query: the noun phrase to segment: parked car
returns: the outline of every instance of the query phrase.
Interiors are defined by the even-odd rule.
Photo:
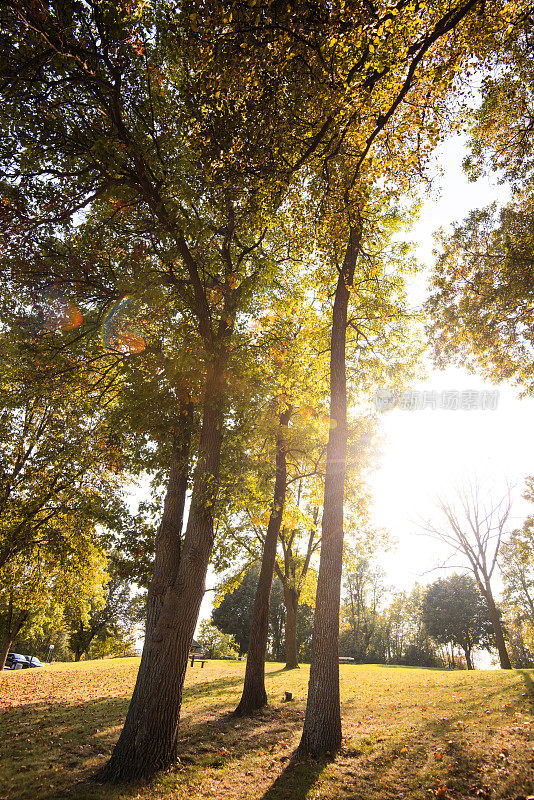
[[[25,657],[28,662],[28,666],[31,667],[41,667],[44,665],[43,664],[37,657],[33,656],[25,656]]]
[[[33,656],[27,656],[10,652],[7,656],[4,669],[16,670],[17,669],[26,669],[34,667],[42,667],[43,665],[37,657]]]
[[[29,667],[26,657],[20,654],[9,652],[6,658],[4,669],[21,669]]]

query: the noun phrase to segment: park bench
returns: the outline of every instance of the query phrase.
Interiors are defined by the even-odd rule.
[[[191,666],[193,666],[195,661],[200,661],[201,667],[202,669],[204,665],[204,664],[208,659],[204,656],[202,656],[194,653],[192,654],[191,655]]]

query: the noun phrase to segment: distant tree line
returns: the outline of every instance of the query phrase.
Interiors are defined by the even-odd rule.
[[[442,668],[474,669],[476,664],[476,650],[495,651],[495,636],[485,600],[474,579],[469,574],[455,574],[438,580],[427,586],[416,585],[410,592],[393,592],[386,587],[382,570],[365,557],[351,562],[351,571],[345,575],[340,620],[340,656],[353,658],[355,662]],[[531,602],[534,580],[532,575],[522,594],[521,556],[527,534],[532,548],[532,527],[526,524],[525,529],[514,533],[506,546],[505,592],[500,609],[508,647],[514,667],[534,666],[533,648],[534,610]],[[211,620],[201,625],[199,638],[212,657],[245,656],[248,650],[253,603],[258,580],[258,568],[250,568],[236,587],[226,592],[212,613]],[[285,611],[281,583],[275,578],[271,592],[267,659],[283,663],[286,657],[283,633]],[[297,628],[297,649],[300,663],[308,663],[311,658],[311,641],[313,629],[313,608],[304,603],[299,609]]]

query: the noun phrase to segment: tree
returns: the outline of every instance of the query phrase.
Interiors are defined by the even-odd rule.
[[[66,620],[69,627],[69,645],[73,652],[75,661],[87,654],[95,638],[101,646],[110,638],[120,639],[131,636],[135,624],[141,621],[139,596],[132,596],[132,588],[130,579],[124,576],[124,568],[118,553],[110,552],[107,566],[109,581],[99,602],[93,601],[89,608],[75,597],[67,606],[65,613]]]
[[[512,662],[515,667],[527,667],[532,665],[534,658],[534,534],[532,517],[527,517],[521,529],[512,532],[508,540],[502,544],[499,561],[504,584],[503,595],[503,606],[508,640]],[[524,497],[533,500],[533,481],[531,477],[527,481],[527,491]]]
[[[502,575],[504,582],[504,597],[507,605],[514,607],[520,614],[534,623],[534,535],[532,518],[528,518],[522,529],[513,531],[509,538],[502,546],[500,559]],[[532,479],[529,479],[530,495],[532,497]]]
[[[2,669],[13,640],[21,634],[34,635],[42,631],[51,619],[58,625],[62,625],[66,605],[77,601],[81,610],[87,612],[91,603],[98,603],[102,596],[102,585],[105,579],[105,559],[102,553],[78,526],[71,525],[70,529],[64,529],[62,548],[49,548],[46,543],[23,554],[12,558],[0,571],[0,663]]]
[[[296,635],[297,645],[297,658],[300,663],[309,663],[311,659],[311,649],[313,630],[313,626],[314,608],[306,602],[301,601],[299,605],[297,617],[297,631]]]
[[[225,592],[221,600],[213,609],[211,620],[212,624],[224,633],[232,635],[238,646],[240,655],[246,654],[249,645],[250,629],[256,587],[258,580],[258,569],[245,572],[240,583],[232,590]]]
[[[484,172],[498,172],[512,187],[512,201],[499,208],[495,205],[474,211],[449,234],[442,232],[439,238],[441,250],[433,270],[431,294],[426,304],[429,321],[427,329],[433,344],[435,362],[441,367],[448,363],[463,364],[495,381],[509,380],[518,384],[523,391],[530,394],[534,389],[532,373],[532,343],[533,316],[531,299],[533,287],[534,240],[533,143],[534,73],[530,57],[534,30],[531,16],[526,11],[521,24],[504,37],[504,52],[499,60],[499,66],[485,77],[481,89],[481,103],[471,123],[471,151],[465,163],[468,174],[474,179]]]
[[[386,71],[395,76],[383,93],[380,84],[375,95],[371,90],[366,105],[368,111],[379,100],[378,114],[364,134],[354,134],[354,159],[335,171],[330,153],[325,167],[327,198],[333,201],[329,219],[335,221],[337,243],[344,240],[345,252],[333,261],[337,279],[333,303],[330,356],[330,414],[332,422],[328,441],[322,531],[321,560],[318,579],[313,652],[306,714],[303,733],[299,749],[301,753],[313,755],[337,750],[341,745],[341,722],[338,661],[339,615],[343,541],[343,504],[347,443],[347,391],[345,359],[350,296],[358,260],[361,254],[365,201],[373,168],[367,158],[372,148],[382,175],[388,174],[393,142],[400,143],[406,130],[400,122],[399,108],[407,97],[425,97],[422,105],[426,109],[453,87],[455,73],[449,69],[453,60],[457,68],[479,45],[481,40],[460,41],[470,27],[472,4],[466,3],[453,8],[433,6],[431,17],[421,22],[425,29],[425,35],[408,46],[406,54],[407,70],[396,59],[404,49],[398,41],[394,56],[391,50],[392,38],[380,36],[384,18],[370,21],[371,29],[378,25],[372,47],[373,54],[377,50],[388,65]],[[416,114],[410,121],[418,137],[423,133],[424,145],[418,140],[415,149],[417,159],[424,157],[435,137],[423,119]],[[400,153],[395,151],[395,171],[402,160]],[[385,147],[381,154],[379,144],[383,131]],[[351,137],[347,126],[342,132],[349,142]],[[455,36],[449,41],[447,36],[452,30]],[[439,73],[439,85],[434,80]],[[340,145],[337,155],[344,150]]]
[[[435,648],[424,625],[423,612],[424,588],[417,584],[409,594],[400,594],[400,605],[396,609],[397,613],[402,608],[401,630],[403,634],[402,651],[400,655],[400,663],[412,666],[437,666],[439,662],[436,656]]]
[[[502,669],[510,669],[511,665],[506,646],[504,632],[499,611],[493,594],[492,579],[497,563],[501,542],[505,534],[511,507],[511,500],[509,490],[498,502],[491,498],[483,499],[479,487],[475,484],[469,484],[458,490],[455,500],[451,502],[441,498],[438,502],[438,508],[441,513],[441,520],[437,522],[427,522],[423,528],[429,535],[449,545],[454,553],[463,555],[468,563],[480,592],[485,601],[491,622]]]
[[[0,352],[3,362],[0,389],[0,570],[14,558],[27,556],[30,561],[33,551],[44,546],[51,553],[55,549],[61,552],[64,533],[78,523],[81,531],[91,531],[97,523],[119,532],[132,520],[123,502],[122,474],[126,449],[120,453],[103,410],[94,410],[87,398],[86,374],[63,379],[60,385],[49,376],[49,368],[43,353],[33,352],[30,358],[21,343],[10,341],[4,332],[0,336]]]
[[[87,586],[101,574],[97,556],[112,536],[124,531],[131,519],[124,503],[122,483],[127,447],[119,451],[104,407],[94,409],[89,399],[92,378],[87,370],[68,371],[58,383],[54,370],[66,365],[68,358],[50,368],[47,342],[31,344],[10,330],[9,318],[3,317],[0,342],[3,366],[0,385],[0,563],[5,605],[3,621],[4,635],[0,654],[3,659],[14,637],[20,635],[25,624],[33,619],[46,620],[46,614],[35,611],[50,601],[53,586],[61,586],[61,579],[46,578],[47,569],[54,576],[61,567],[70,576],[65,585],[65,598],[56,604],[60,610],[74,591],[72,572],[77,564],[80,569],[93,569],[94,576],[85,576]],[[85,611],[90,599],[84,589],[80,589],[80,608]],[[100,590],[95,590],[95,602],[99,602]],[[97,533],[97,526],[103,527],[105,532]]]
[[[376,653],[377,646],[376,637],[381,624],[380,613],[380,606],[384,591],[383,580],[384,574],[380,567],[372,567],[368,557],[364,557],[357,551],[348,553],[345,578],[344,582],[346,591],[345,602],[342,608],[342,631],[340,643],[340,651],[344,655],[354,658],[357,662],[364,663],[368,658],[368,654]]]
[[[257,563],[254,567],[247,569],[233,580],[230,586],[224,584],[220,587],[223,591],[222,598],[216,604],[212,612],[211,622],[217,628],[224,633],[231,635],[235,640],[238,647],[240,656],[246,654],[249,648],[250,632],[255,598],[259,577],[259,568]],[[275,632],[273,628],[274,621],[271,616],[270,623],[271,630],[270,635],[272,639]],[[271,592],[279,591],[279,587],[274,584]],[[224,592],[224,585],[228,587]]]
[[[266,333],[268,338],[278,339],[280,351],[273,377],[273,389],[287,404],[287,424],[291,423],[283,442],[277,439],[274,493],[279,493],[280,507],[276,537],[272,536],[271,513],[265,534],[260,526],[262,498],[256,501],[253,515],[247,510],[247,522],[258,540],[263,540],[262,568],[266,566],[268,579],[271,583],[275,571],[282,586],[285,608],[285,643],[286,669],[297,668],[297,622],[299,598],[310,566],[311,559],[318,545],[316,538],[317,509],[315,513],[315,522],[310,522],[301,512],[301,501],[311,503],[310,491],[314,480],[321,473],[324,450],[324,425],[316,425],[322,404],[322,389],[324,382],[324,362],[315,356],[321,336],[317,310],[306,296],[301,275],[297,273],[286,278],[281,296],[276,297],[273,306],[273,319]],[[248,712],[266,702],[263,667],[257,673],[254,695],[248,690],[246,674],[243,698],[238,709]],[[297,576],[299,528],[302,523],[307,524],[309,532],[306,553]],[[256,635],[256,626],[253,622],[252,633],[261,642],[256,657],[258,664],[265,659],[266,634]],[[283,555],[282,568],[276,556],[278,542],[282,547]],[[265,619],[268,609],[262,612]]]
[[[292,488],[298,482],[300,496],[304,483],[320,470],[324,429],[314,424],[321,402],[320,396],[322,359],[313,357],[317,344],[314,335],[319,327],[317,310],[306,294],[301,282],[303,276],[295,265],[271,293],[269,313],[254,324],[255,340],[262,353],[268,351],[270,359],[262,359],[257,372],[263,375],[264,391],[259,393],[252,427],[244,441],[240,456],[241,474],[240,487],[233,490],[221,521],[221,530],[216,546],[216,562],[220,567],[232,560],[228,554],[244,550],[249,563],[261,558],[261,568],[252,621],[243,695],[235,713],[242,716],[262,707],[267,701],[264,680],[264,665],[268,642],[269,601],[275,567],[284,586],[284,598],[288,599],[288,577],[279,571],[276,560],[277,546],[291,516],[295,517]],[[290,636],[296,659],[296,603],[286,610],[286,630]],[[287,625],[290,619],[295,621],[293,627]],[[286,656],[290,649],[286,637]]]
[[[455,644],[460,646],[464,652],[468,669],[473,669],[472,650],[479,645],[488,649],[492,644],[491,630],[492,624],[488,614],[488,607],[473,578],[466,575],[454,575],[448,578],[436,581],[427,588],[423,602],[423,620],[428,633],[440,644]]]
[[[316,442],[313,435],[310,443],[304,444],[302,435],[303,425],[300,419],[293,425],[293,420],[303,403],[310,395],[310,385],[318,372],[317,363],[308,358],[311,339],[310,330],[316,320],[315,311],[305,305],[303,310],[297,307],[297,298],[303,294],[299,286],[289,301],[284,296],[273,299],[273,321],[267,331],[267,340],[271,339],[271,350],[275,353],[270,390],[272,397],[267,406],[272,408],[267,418],[277,414],[278,418],[274,427],[274,475],[273,496],[265,532],[257,533],[261,528],[257,514],[262,504],[261,489],[253,505],[255,513],[251,520],[251,505],[247,498],[241,507],[234,507],[252,526],[262,544],[260,576],[255,600],[243,694],[235,713],[239,716],[249,714],[267,703],[264,669],[268,638],[269,600],[276,562],[277,545],[284,526],[286,501],[291,497],[290,484],[316,473],[321,456],[321,442]],[[295,594],[291,595],[285,575],[278,570],[283,586],[286,603],[286,658],[289,652],[289,642],[295,646],[292,662],[296,660],[296,615],[298,602]],[[261,429],[257,428],[255,440],[259,443],[260,451],[265,450]],[[263,488],[266,476],[258,475],[257,486]],[[291,596],[294,602],[287,604]]]
[[[367,663],[377,663],[432,667],[441,666],[443,662],[424,625],[423,618],[423,588],[417,585],[409,594],[405,592],[388,593],[389,600],[388,604],[381,583],[380,571],[372,567],[372,562],[366,565],[363,559],[356,563],[347,578],[348,590],[342,610],[340,641],[340,653]]]
[[[203,620],[199,626],[198,635],[198,639],[208,658],[221,659],[229,657],[235,657],[237,653],[236,647],[237,643],[232,635],[223,633],[215,626],[207,620]]]
[[[426,305],[427,313],[432,321],[428,326],[436,363],[441,367],[448,363],[464,364],[474,371],[480,371],[493,381],[511,380],[529,394],[534,388],[532,377],[532,329],[534,320],[531,299],[533,287],[532,268],[534,261],[534,214],[531,197],[522,201],[499,210],[495,207],[473,211],[463,223],[456,226],[452,235],[441,235],[440,242],[442,249],[432,275],[432,293]]]
[[[276,435],[275,452],[275,476],[272,506],[266,531],[259,575],[254,604],[243,693],[234,715],[239,716],[248,715],[252,711],[263,707],[267,702],[265,687],[264,667],[268,636],[269,606],[277,544],[282,522],[287,484],[287,445],[284,428],[287,428],[292,412],[292,407],[288,406],[280,413],[279,422],[280,428]]]
[[[284,528],[281,532],[282,558],[282,564],[275,562],[276,573],[283,587],[285,608],[285,647],[286,669],[294,669],[298,667],[298,625],[300,605],[303,592],[307,589],[309,595],[310,579],[315,583],[315,570],[310,568],[312,558],[319,548],[320,544],[317,525],[318,509],[316,505],[313,510],[307,537],[303,537],[305,550],[303,555],[298,552],[299,538],[298,534],[303,532],[298,528],[288,530]],[[313,596],[308,601],[313,603]]]

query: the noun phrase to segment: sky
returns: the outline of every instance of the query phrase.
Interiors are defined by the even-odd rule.
[[[458,391],[498,391],[497,407],[493,410],[403,410],[398,408],[380,414],[384,442],[380,466],[372,477],[375,523],[388,529],[398,543],[396,549],[382,558],[389,582],[397,587],[408,589],[416,582],[425,583],[435,580],[443,573],[434,570],[449,553],[421,534],[420,523],[434,515],[437,496],[451,497],[458,484],[466,480],[476,481],[499,498],[505,493],[507,484],[512,484],[513,507],[510,521],[512,527],[519,527],[524,517],[534,509],[522,497],[525,476],[534,474],[534,398],[519,398],[519,389],[505,384],[495,385],[460,368],[449,368],[444,371],[434,370],[429,362],[427,378],[412,388],[425,392]],[[408,235],[416,244],[416,256],[423,269],[409,287],[409,301],[414,305],[421,303],[427,293],[427,280],[433,261],[433,233],[440,227],[451,228],[453,222],[463,220],[472,209],[485,206],[492,202],[505,203],[509,196],[508,188],[499,184],[495,176],[485,177],[474,183],[468,182],[460,166],[466,149],[460,136],[449,140],[438,150],[434,171],[436,175],[434,192],[425,202],[419,219]]]

